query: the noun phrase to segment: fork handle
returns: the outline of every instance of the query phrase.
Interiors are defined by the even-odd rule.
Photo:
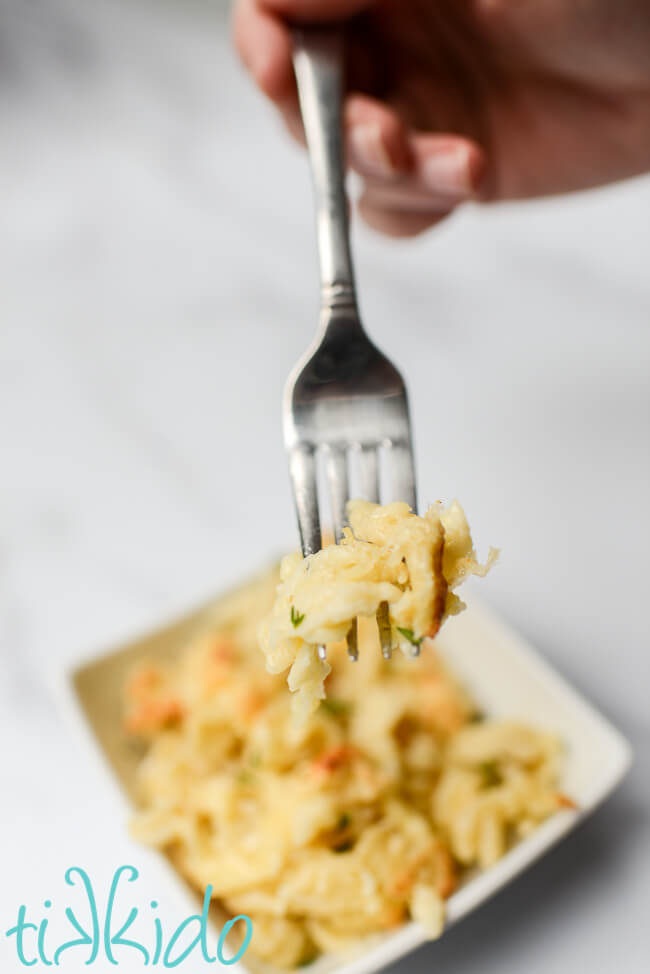
[[[344,307],[356,309],[356,296],[349,235],[348,202],[345,186],[345,171],[343,158],[342,111],[344,68],[344,31],[339,27],[302,27],[294,29],[293,61],[312,174],[317,214],[317,228],[321,285],[321,306],[323,310]]]

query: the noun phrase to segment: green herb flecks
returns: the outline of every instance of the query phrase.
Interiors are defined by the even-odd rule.
[[[348,812],[342,812],[339,817],[334,831],[332,851],[336,853],[343,853],[348,851],[354,847],[354,837],[351,832],[352,818]]]
[[[294,606],[291,606],[290,615],[291,622],[294,628],[296,628],[304,621],[305,615],[298,612]]]
[[[397,626],[397,630],[414,646],[417,647],[421,644],[423,637],[417,638],[411,629]]]
[[[478,766],[478,770],[482,777],[482,787],[487,788],[493,787],[502,783],[502,777],[495,761],[487,761],[482,763]]]
[[[297,967],[302,968],[309,966],[318,958],[319,954],[315,951],[306,955],[298,962]]]
[[[351,850],[354,845],[354,841],[348,840],[337,845],[333,847],[332,851],[336,853],[344,853]]]
[[[350,703],[346,701],[334,698],[326,698],[321,702],[321,706],[331,717],[340,717],[347,716],[350,712],[352,708]]]

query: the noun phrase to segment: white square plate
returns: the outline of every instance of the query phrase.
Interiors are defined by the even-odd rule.
[[[519,719],[559,735],[565,742],[567,754],[561,789],[578,804],[578,810],[560,810],[528,837],[518,842],[496,865],[468,879],[447,901],[447,925],[453,924],[490,897],[540,857],[596,807],[615,789],[631,764],[630,745],[616,729],[556,673],[518,634],[473,600],[471,606],[459,616],[448,621],[436,642],[438,652],[464,683],[480,707],[489,716]],[[172,657],[186,642],[190,633],[203,623],[215,603],[114,652],[76,667],[65,682],[69,714],[77,714],[76,729],[86,728],[105,756],[126,795],[131,797],[137,758],[121,730],[121,691],[126,670],[141,656]],[[358,953],[349,958],[324,956],[309,967],[310,974],[369,974],[402,957],[427,940],[417,923],[408,923],[397,932],[368,939]],[[244,974],[248,971],[274,974],[275,969],[247,958],[231,968]],[[183,889],[191,913],[197,902],[170,866],[170,882]]]

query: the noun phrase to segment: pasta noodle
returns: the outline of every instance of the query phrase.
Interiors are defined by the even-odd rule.
[[[330,642],[326,698],[306,721],[296,723],[284,680],[265,671],[255,630],[273,604],[279,577],[273,572],[216,609],[207,624],[172,661],[144,661],[133,670],[125,688],[125,727],[147,745],[138,776],[140,806],[131,826],[135,837],[168,853],[181,873],[202,893],[209,883],[228,912],[249,914],[254,927],[250,952],[274,965],[292,969],[323,953],[359,950],[365,936],[389,931],[413,917],[432,938],[439,935],[444,925],[444,903],[471,866],[487,866],[503,854],[513,835],[531,829],[568,800],[556,791],[561,751],[556,738],[517,724],[480,720],[471,700],[429,646],[415,661],[399,655],[388,663],[381,656],[374,619],[359,619],[360,660],[354,667],[345,663],[345,642]]]
[[[342,541],[303,559],[299,554],[287,556],[281,564],[281,581],[273,608],[260,627],[259,638],[270,673],[280,673],[289,668],[288,687],[296,694],[294,709],[299,719],[305,719],[325,696],[324,682],[330,671],[330,665],[318,657],[318,647],[344,639],[358,616],[374,616],[382,602],[387,604],[391,629],[391,642],[410,657],[423,639],[435,637],[445,617],[465,608],[453,590],[470,574],[485,575],[499,554],[491,548],[486,565],[478,564],[464,510],[456,500],[445,510],[439,502],[430,507],[422,518],[412,513],[406,503],[380,505],[358,500],[348,503],[348,522]]]

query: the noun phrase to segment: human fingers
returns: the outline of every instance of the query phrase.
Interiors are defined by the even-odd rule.
[[[364,95],[355,94],[345,97],[343,119],[345,152],[347,165],[366,178],[392,181],[404,177],[412,168],[414,163],[409,134],[396,112],[383,103]],[[305,144],[305,136],[297,100],[288,100],[279,106],[290,134],[301,144]]]
[[[433,197],[444,196],[462,201],[481,197],[487,168],[487,158],[484,149],[475,141],[467,137],[451,133],[418,133],[411,135],[410,145],[414,160],[413,175],[415,186],[418,190]]]
[[[412,164],[408,172],[388,178],[377,175],[366,175],[364,188],[359,204],[359,210],[363,219],[374,228],[394,236],[409,236],[419,233],[438,222],[464,202],[480,197],[485,167],[485,158],[481,149],[470,140],[452,135],[415,134],[410,137]]]
[[[377,0],[258,0],[260,8],[285,18],[298,22],[343,20],[359,13],[374,4]]]
[[[344,110],[344,131],[347,162],[363,179],[364,189],[359,204],[360,215],[373,228],[394,236],[410,236],[419,233],[438,222],[462,203],[482,196],[486,161],[484,151],[473,141],[457,135],[409,132],[397,113],[382,103],[362,95],[351,95],[346,100]],[[296,140],[304,145],[304,133],[297,103],[284,106],[283,114],[288,128]]]
[[[396,112],[386,104],[365,95],[351,94],[344,101],[344,137],[348,164],[363,177],[382,179],[391,182],[404,176],[412,169],[414,162],[407,129]]]
[[[232,31],[235,47],[243,63],[262,92],[281,107],[283,102],[295,101],[295,84],[291,59],[292,47],[290,31],[283,21],[263,7],[255,0],[237,0],[233,8],[232,21]]]
[[[236,0],[232,17],[232,28],[235,47],[259,88],[272,100],[279,103],[294,93],[295,89],[291,59],[291,37],[289,25],[291,21],[296,23],[314,20],[342,20],[355,14],[371,4],[372,0]]]
[[[420,234],[446,218],[454,210],[448,210],[438,213],[428,213],[406,212],[402,209],[392,209],[384,205],[378,206],[374,204],[371,197],[364,195],[360,198],[358,205],[359,214],[367,225],[382,234],[396,238],[409,238]]]
[[[406,172],[411,168],[413,162],[408,132],[397,113],[386,104],[364,95],[353,94],[345,97],[343,115],[344,139],[347,164],[361,175],[390,178]],[[305,136],[297,96],[292,92],[277,104],[289,132],[296,141],[304,146]]]

